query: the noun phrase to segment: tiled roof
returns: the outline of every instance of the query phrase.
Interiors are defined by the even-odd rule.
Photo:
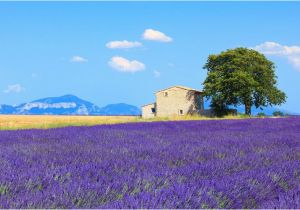
[[[142,107],[150,105],[155,104],[155,101],[154,103],[150,103],[143,105],[142,106]]]
[[[170,89],[175,87],[183,89],[188,90],[194,91],[202,93],[202,91],[187,87],[178,85],[174,86],[172,86],[168,88],[161,90],[157,91],[156,93]]]

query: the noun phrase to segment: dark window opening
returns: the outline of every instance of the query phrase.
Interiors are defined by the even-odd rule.
[[[164,96],[167,97],[168,96],[168,92],[164,92]]]
[[[180,116],[181,115],[183,115],[183,110],[181,108],[179,111]]]
[[[155,111],[155,108],[151,108],[152,113],[155,113],[156,109]]]

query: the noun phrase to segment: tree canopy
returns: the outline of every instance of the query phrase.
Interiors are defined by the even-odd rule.
[[[208,71],[207,77],[203,83],[204,87],[203,89],[206,97],[212,101],[211,106],[217,110],[223,110],[231,105],[236,106],[241,105],[245,105],[245,114],[251,115],[251,106],[255,106],[257,108],[261,108],[274,105],[279,105],[285,102],[286,96],[284,92],[280,91],[277,87],[277,78],[275,74],[275,67],[274,63],[270,61],[262,54],[254,50],[246,48],[237,48],[228,50],[217,55],[210,55],[204,67],[202,67]]]

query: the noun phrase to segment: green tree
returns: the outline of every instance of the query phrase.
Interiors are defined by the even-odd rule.
[[[274,111],[273,114],[273,116],[284,116],[284,113],[280,111]]]
[[[276,83],[275,66],[273,62],[269,61],[264,55],[254,50],[245,48],[238,48],[234,49],[228,50],[217,55],[209,55],[207,62],[203,68],[207,70],[208,74],[203,84],[204,86],[204,93],[206,97],[212,101],[212,108],[218,109],[225,109],[230,105],[236,106],[241,105],[245,105],[245,114],[251,115],[251,106],[255,106],[257,108],[261,108],[274,105],[279,105],[285,102],[286,98],[285,93],[276,88]]]

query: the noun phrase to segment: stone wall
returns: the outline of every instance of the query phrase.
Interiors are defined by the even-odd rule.
[[[201,94],[201,93],[192,90],[188,90],[181,88],[177,87],[173,87],[156,93],[156,116],[160,117],[164,116],[177,115],[182,115],[198,113],[201,110],[203,110],[203,98]]]
[[[151,103],[153,104],[149,104],[142,107],[142,117],[145,118],[150,118],[155,117],[155,112],[153,112],[153,109],[156,109],[155,103]]]

